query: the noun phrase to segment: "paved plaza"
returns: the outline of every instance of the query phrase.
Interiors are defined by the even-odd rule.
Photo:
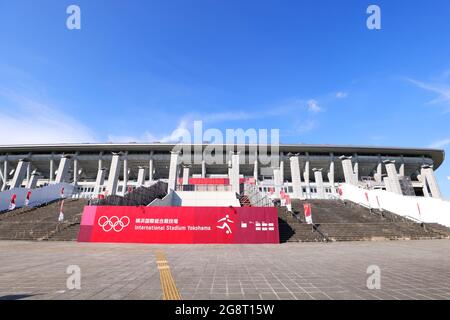
[[[320,243],[292,243],[277,245],[156,245],[134,244],[104,244],[65,242],[26,242],[0,241],[0,299],[163,299],[162,279],[157,261],[158,254],[165,256],[174,283],[182,299],[188,300],[193,299],[450,299],[450,240],[430,240],[426,241],[399,241]],[[372,265],[379,266],[381,273],[381,289],[368,289],[366,284],[368,279],[367,268]],[[81,289],[69,290],[66,283],[71,275],[66,273],[69,265],[79,266],[81,273]]]

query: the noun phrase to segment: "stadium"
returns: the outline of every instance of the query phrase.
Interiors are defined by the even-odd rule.
[[[371,4],[358,1],[158,1],[20,1],[6,1],[0,18],[0,154],[0,300],[154,300],[147,304],[99,306],[100,313],[123,314],[164,311],[164,319],[188,316],[253,315],[286,318],[310,310],[317,316],[328,310],[335,316],[337,309],[278,304],[274,300],[450,300],[450,164],[445,155],[450,151],[450,72],[449,67],[450,39],[448,0],[416,1],[408,6],[391,0]],[[86,313],[86,308],[70,307],[62,309]],[[12,308],[13,313],[36,308]]]
[[[84,247],[95,243],[116,244],[116,252],[134,252],[138,247],[128,247],[134,243],[156,245],[155,261],[158,266],[167,264],[164,244],[179,245],[175,257],[187,253],[194,257],[205,250],[212,256],[222,254],[226,247],[195,248],[201,245],[230,246],[237,245],[273,245],[282,247],[270,249],[271,255],[281,255],[274,260],[297,256],[303,243],[347,243],[352,241],[423,240],[450,239],[450,203],[443,200],[434,173],[444,161],[444,150],[434,149],[324,145],[235,145],[139,143],[105,144],[11,145],[0,147],[1,177],[0,210],[0,239],[9,241],[0,243],[17,252],[24,250],[20,241],[36,241],[43,245],[31,255],[38,260],[40,251],[54,250],[53,243],[66,247],[64,255],[76,255],[79,250],[105,250],[101,248]],[[130,295],[123,293],[125,298],[176,299],[284,299],[282,292],[271,295],[254,287],[224,292],[207,284],[208,290],[190,290],[203,281],[203,270],[194,284],[183,284],[183,280],[176,280],[183,286],[178,290],[171,272],[160,269],[161,293]],[[355,298],[354,293],[330,292],[326,291],[288,296],[297,298]],[[117,290],[105,297],[86,290],[86,296],[75,294],[76,299],[123,297]],[[254,260],[241,264],[233,263],[230,270],[234,275],[236,267],[245,269],[254,264]],[[257,247],[239,247],[243,255],[253,254]],[[66,299],[75,293],[69,290],[58,298]],[[332,250],[325,245],[317,250],[324,252]],[[255,265],[257,274],[266,267]],[[254,277],[251,272],[242,279]],[[220,268],[224,261],[213,268]],[[114,261],[121,261],[118,255]]]
[[[425,149],[320,145],[280,145],[275,148],[264,145],[215,145],[139,144],[135,143],[123,144],[98,144],[22,145],[0,146],[2,194],[1,210],[7,210],[11,204],[11,197],[14,196],[14,209],[37,206],[57,200],[61,197],[72,199],[87,199],[91,202],[126,205],[152,206],[207,207],[284,206],[292,213],[301,211],[298,206],[306,200],[322,200],[324,204],[346,198],[360,206],[382,211],[384,209],[420,221],[450,225],[444,212],[428,212],[436,209],[445,210],[447,204],[442,198],[434,173],[444,160],[444,150]],[[207,153],[210,147],[221,150],[223,157],[210,158]],[[400,201],[405,203],[410,212],[393,206]],[[132,200],[134,195],[139,195],[143,200]],[[393,196],[401,200],[393,202],[388,196]],[[360,193],[366,196],[359,200]],[[411,204],[417,206],[411,211]]]
[[[123,194],[131,188],[150,185],[158,179],[169,183],[169,176],[175,177],[174,172],[180,173],[177,177],[183,178],[183,185],[189,184],[188,178],[230,178],[228,169],[231,156],[227,155],[224,163],[213,163],[210,167],[202,157],[205,146],[200,146],[200,158],[193,152],[189,161],[184,161],[188,170],[179,170],[182,161],[177,159],[177,168],[173,168],[171,158],[175,145],[171,144],[109,144],[93,144],[31,145],[0,146],[0,162],[3,164],[0,177],[3,191],[15,188],[33,188],[62,183],[69,183],[75,185],[78,196],[90,198],[106,191],[110,195]],[[405,195],[431,197],[440,199],[441,195],[434,174],[444,160],[444,150],[399,148],[367,147],[323,145],[281,145],[277,157],[278,167],[263,166],[258,163],[258,146],[231,146],[232,152],[240,149],[238,174],[240,178],[251,178],[266,192],[268,187],[280,187],[290,194],[296,189],[295,198],[318,198],[323,199],[336,192],[339,183],[347,183],[355,185],[365,184],[369,187],[382,189]],[[201,159],[191,166],[192,158]]]

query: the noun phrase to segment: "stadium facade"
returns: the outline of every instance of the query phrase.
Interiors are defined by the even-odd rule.
[[[122,144],[106,143],[100,144],[9,145],[0,146],[0,185],[2,191],[17,188],[25,188],[32,189],[54,184],[67,183],[74,185],[77,196],[87,198],[94,198],[100,195],[123,195],[133,189],[142,186],[149,186],[160,180],[167,182],[170,190],[188,190],[192,183],[194,190],[206,190],[212,186],[201,186],[201,179],[222,179],[224,189],[238,193],[242,179],[255,185],[264,194],[278,194],[282,190],[292,198],[307,199],[324,199],[336,197],[340,182],[370,189],[380,189],[403,195],[424,197],[441,198],[441,193],[434,172],[444,161],[444,151],[436,149],[358,146],[282,144],[268,151],[267,145],[223,145],[223,158],[219,161],[208,159],[206,154],[211,146],[207,144],[187,145],[152,143],[128,143]],[[261,157],[263,153],[267,156],[265,160]]]

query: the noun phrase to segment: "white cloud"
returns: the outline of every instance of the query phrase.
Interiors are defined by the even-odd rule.
[[[190,141],[193,139],[192,135],[192,128],[194,121],[201,121],[205,124],[210,125],[230,121],[244,121],[265,118],[282,117],[294,112],[298,114],[302,112],[306,114],[306,111],[317,113],[323,111],[317,100],[311,99],[307,101],[299,99],[291,99],[277,105],[250,112],[236,110],[223,112],[202,114],[194,113],[183,114],[178,122],[178,126],[171,133],[159,134],[149,132],[145,132],[141,135],[135,136],[108,134],[108,141],[113,142],[171,142]],[[316,121],[310,119],[301,123],[297,123],[291,122],[288,127],[295,128],[294,130],[289,129],[285,130],[286,135],[298,135],[314,130],[317,125]]]
[[[233,112],[215,113],[209,114],[202,117],[203,121],[211,123],[215,122],[232,121],[250,120],[256,118],[261,117],[261,112],[258,116],[258,113],[251,113],[240,111],[235,111],[237,112]]]
[[[28,97],[20,95],[10,91],[0,90],[0,95],[4,101],[0,103],[0,133],[2,144],[32,144],[55,143],[69,143],[92,142],[96,141],[95,137],[91,130],[74,118],[62,112],[57,108]]]
[[[433,92],[438,94],[437,98],[434,99],[427,103],[432,104],[444,104],[450,106],[450,85],[446,84],[438,83],[427,83],[420,81],[415,80],[410,78],[406,78],[406,80],[420,88],[428,91]],[[446,113],[450,112],[450,107],[443,111]]]
[[[319,105],[318,101],[313,99],[310,99],[307,103],[308,112],[309,111],[314,113],[321,112],[322,110],[322,109]]]
[[[435,148],[439,149],[444,148],[449,145],[450,145],[450,139],[444,139],[436,141],[429,146],[431,148]]]
[[[336,98],[343,99],[347,97],[348,95],[348,93],[346,92],[340,91],[336,93]]]
[[[187,120],[180,120],[180,121],[177,127],[169,133],[159,135],[151,133],[147,131],[139,136],[122,135],[108,134],[108,142],[120,143],[135,142],[141,143],[152,142],[175,143],[182,141],[186,142],[190,141],[190,132],[188,127],[189,123]]]

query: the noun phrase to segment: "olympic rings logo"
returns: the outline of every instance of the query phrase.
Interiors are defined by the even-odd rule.
[[[116,216],[109,218],[105,216],[103,216],[98,219],[98,224],[105,232],[109,232],[111,231],[120,232],[126,227],[130,224],[130,219],[128,216],[124,216],[120,218]]]

